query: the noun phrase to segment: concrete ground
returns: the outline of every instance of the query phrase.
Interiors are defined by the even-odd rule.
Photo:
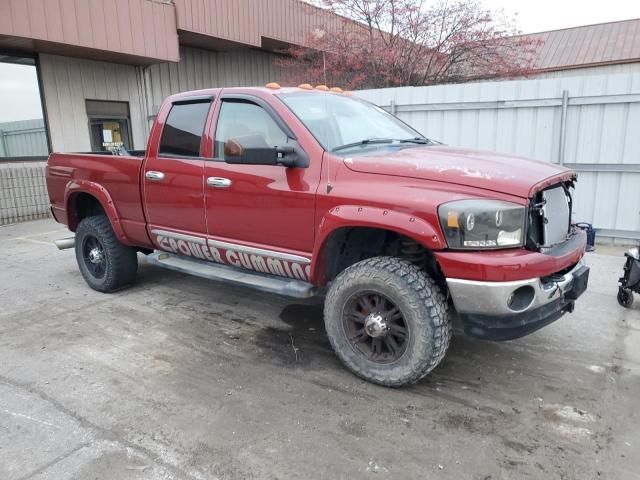
[[[573,314],[526,338],[506,343],[481,342],[456,333],[446,360],[429,377],[411,388],[387,389],[363,382],[344,369],[333,354],[324,333],[320,303],[295,301],[166,271],[141,263],[138,284],[127,290],[107,296],[88,289],[79,273],[72,250],[58,252],[51,242],[69,234],[48,219],[0,228],[0,479],[285,479],[313,478],[492,479],[640,479],[640,309],[625,310],[616,303],[616,282],[624,263],[620,250],[587,254],[592,270],[590,287]]]

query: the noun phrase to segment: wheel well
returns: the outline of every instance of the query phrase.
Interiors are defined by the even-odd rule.
[[[391,230],[367,227],[344,227],[333,232],[325,244],[324,253],[324,264],[326,281],[328,282],[334,279],[341,271],[354,264],[365,259],[380,256],[391,256],[406,259],[424,269],[440,286],[446,286],[446,281],[432,252],[413,239]]]
[[[87,217],[97,215],[104,214],[104,209],[98,200],[90,194],[86,193],[78,193],[69,200],[68,210],[69,208],[69,228],[74,231],[81,220]]]

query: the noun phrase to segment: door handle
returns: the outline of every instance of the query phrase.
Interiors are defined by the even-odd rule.
[[[208,177],[207,180],[207,184],[209,187],[218,188],[228,188],[232,185],[232,181],[230,179],[218,177]]]
[[[146,179],[150,180],[151,181],[160,181],[164,180],[165,176],[166,175],[162,172],[154,171],[147,171],[145,174]]]

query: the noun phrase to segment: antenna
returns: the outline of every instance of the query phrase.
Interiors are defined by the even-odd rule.
[[[331,180],[330,172],[331,158],[327,156],[327,182],[326,193],[328,194],[332,191],[333,187]]]

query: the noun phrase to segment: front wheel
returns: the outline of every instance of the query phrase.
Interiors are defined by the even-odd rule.
[[[634,299],[633,293],[630,290],[620,287],[617,296],[617,300],[620,305],[626,308],[630,308],[633,305]]]
[[[95,290],[107,293],[121,288],[134,282],[137,272],[137,255],[135,249],[121,244],[114,233],[108,218],[103,215],[85,217],[77,227],[75,239],[75,252],[80,271],[88,285]]]
[[[355,374],[374,383],[394,387],[417,382],[435,368],[443,358],[449,345],[451,334],[451,325],[446,300],[437,284],[422,270],[408,261],[391,257],[376,257],[359,262],[347,268],[333,281],[326,297],[324,313],[327,334],[334,350],[343,363]]]

